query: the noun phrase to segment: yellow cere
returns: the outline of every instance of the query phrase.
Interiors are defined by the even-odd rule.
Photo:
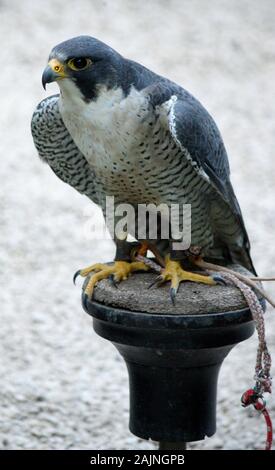
[[[64,78],[67,76],[64,69],[64,65],[61,63],[56,59],[51,59],[48,64],[54,72],[58,74],[61,77],[59,78]]]

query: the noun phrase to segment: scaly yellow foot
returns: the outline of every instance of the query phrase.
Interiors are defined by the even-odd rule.
[[[76,272],[74,276],[74,283],[78,275],[85,277],[92,272],[96,273],[90,277],[90,278],[86,286],[84,293],[88,298],[92,298],[94,288],[97,282],[103,279],[110,278],[114,286],[117,287],[116,284],[122,280],[126,280],[130,276],[132,272],[137,271],[148,271],[149,267],[142,262],[138,261],[129,262],[123,261],[115,261],[112,265],[97,263]]]
[[[202,283],[210,285],[215,285],[219,283],[222,283],[222,279],[217,276],[213,276],[199,274],[186,271],[182,268],[180,262],[171,260],[169,256],[165,260],[165,268],[163,268],[161,273],[150,286],[151,287],[156,284],[160,285],[164,282],[171,281],[170,296],[174,305],[175,303],[175,299],[179,286],[180,282],[185,281],[189,281]]]

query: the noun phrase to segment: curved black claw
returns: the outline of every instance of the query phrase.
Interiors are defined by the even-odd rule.
[[[115,279],[113,274],[112,273],[109,277],[109,279],[110,283],[113,287],[118,288],[118,284]]]
[[[81,271],[82,270],[78,270],[78,272],[77,270],[73,277],[73,281],[74,285],[76,284],[76,280],[79,275],[80,275]]]
[[[163,281],[163,279],[161,275],[157,276],[154,280],[148,287],[148,289],[152,288],[153,286],[158,284],[159,286]]]
[[[176,303],[176,298],[177,290],[178,289],[174,288],[171,287],[169,293],[170,293],[170,297],[173,305],[174,307]]]
[[[223,285],[223,286],[227,285],[226,281],[225,280],[221,275],[217,274],[211,276],[214,281],[219,285]]]

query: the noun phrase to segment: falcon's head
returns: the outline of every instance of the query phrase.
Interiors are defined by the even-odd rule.
[[[61,92],[72,91],[72,86],[77,87],[85,101],[90,101],[96,98],[102,86],[108,89],[121,87],[125,93],[127,92],[124,77],[124,73],[125,69],[124,64],[126,62],[120,54],[102,42],[92,37],[86,36],[79,36],[63,42],[54,47],[49,57],[49,62],[43,73],[42,80],[43,87],[45,88],[46,84],[55,81],[60,85]]]

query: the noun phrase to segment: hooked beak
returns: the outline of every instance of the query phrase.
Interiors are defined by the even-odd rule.
[[[67,76],[64,70],[64,65],[59,62],[59,61],[55,59],[51,59],[45,69],[42,76],[42,84],[44,89],[46,89],[46,84],[62,79],[67,77]]]

